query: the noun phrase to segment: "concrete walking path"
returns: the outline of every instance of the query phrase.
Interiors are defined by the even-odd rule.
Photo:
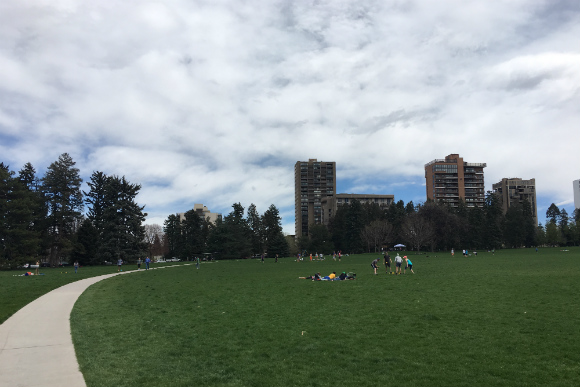
[[[70,325],[70,314],[77,299],[89,286],[104,279],[121,274],[135,273],[135,270],[88,278],[65,285],[44,295],[22,308],[0,326],[0,387],[87,387],[84,378],[80,371],[72,341]]]

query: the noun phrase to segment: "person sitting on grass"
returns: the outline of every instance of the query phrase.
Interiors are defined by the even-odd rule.
[[[412,268],[412,264],[411,260],[406,257],[408,256],[404,256],[404,257],[406,264],[403,275],[404,274],[406,273],[406,269],[409,268],[410,271],[414,274],[415,274]]]

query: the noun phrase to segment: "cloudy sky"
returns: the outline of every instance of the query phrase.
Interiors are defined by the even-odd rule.
[[[162,224],[167,215],[192,209],[194,203],[203,203],[215,212],[229,213],[234,202],[255,203],[261,214],[273,203],[280,209],[285,232],[294,233],[294,163],[299,160],[336,161],[338,192],[394,194],[396,200],[419,202],[425,201],[424,163],[457,152],[468,162],[485,162],[486,189],[503,177],[536,178],[540,222],[551,202],[573,212],[572,180],[580,179],[580,5],[577,0],[513,0],[509,1],[421,0],[344,1],[172,0],[157,1],[3,0],[0,5],[0,159],[16,171],[30,161],[40,174],[65,151],[72,156],[86,181],[94,170],[127,177],[130,182],[143,185],[137,201],[147,206],[148,222]]]

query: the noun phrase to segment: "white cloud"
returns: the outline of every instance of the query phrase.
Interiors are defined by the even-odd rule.
[[[105,2],[10,0],[0,6],[0,159],[16,169],[28,161],[42,170],[63,152],[70,152],[87,178],[94,169],[124,176],[143,187],[139,197],[151,215],[149,222],[189,208],[201,201],[213,211],[229,212],[233,202],[255,203],[262,213],[272,202],[280,208],[286,232],[293,233],[293,164],[311,158],[337,162],[338,179],[347,182],[348,191],[375,187],[406,201],[424,196],[424,187],[417,183],[414,191],[382,181],[422,181],[424,163],[458,152],[469,162],[486,162],[487,186],[504,177],[535,177],[542,200],[567,204],[571,196],[570,181],[577,178],[580,112],[577,105],[580,90],[579,61],[580,8],[572,3],[524,0],[501,3],[455,1],[410,1],[232,2],[225,1]]]

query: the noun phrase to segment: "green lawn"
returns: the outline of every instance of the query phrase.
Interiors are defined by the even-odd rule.
[[[79,280],[101,275],[113,273],[117,272],[117,265],[111,266],[101,266],[81,267],[76,275],[74,272],[74,267],[69,266],[62,268],[40,268],[39,271],[42,275],[36,276],[20,276],[28,271],[34,273],[35,269],[25,269],[6,271],[0,271],[0,324],[2,323],[21,308],[43,295],[57,288],[72,282]],[[131,270],[136,269],[136,265],[124,265],[124,270]],[[159,264],[155,263],[151,267],[158,267],[162,265],[169,265],[173,263]]]
[[[370,262],[377,254],[345,257],[342,262],[296,262],[287,257],[276,265],[273,260],[229,261],[202,264],[199,271],[193,266],[156,270],[108,279],[91,286],[79,299],[71,315],[73,338],[82,371],[89,386],[382,386],[386,385],[451,386],[576,386],[580,384],[580,249],[574,248],[565,253],[558,249],[524,250],[504,250],[468,258],[446,254],[410,255],[416,274],[373,276]],[[315,282],[297,279],[316,271],[326,275],[332,271],[356,271],[356,281]]]

